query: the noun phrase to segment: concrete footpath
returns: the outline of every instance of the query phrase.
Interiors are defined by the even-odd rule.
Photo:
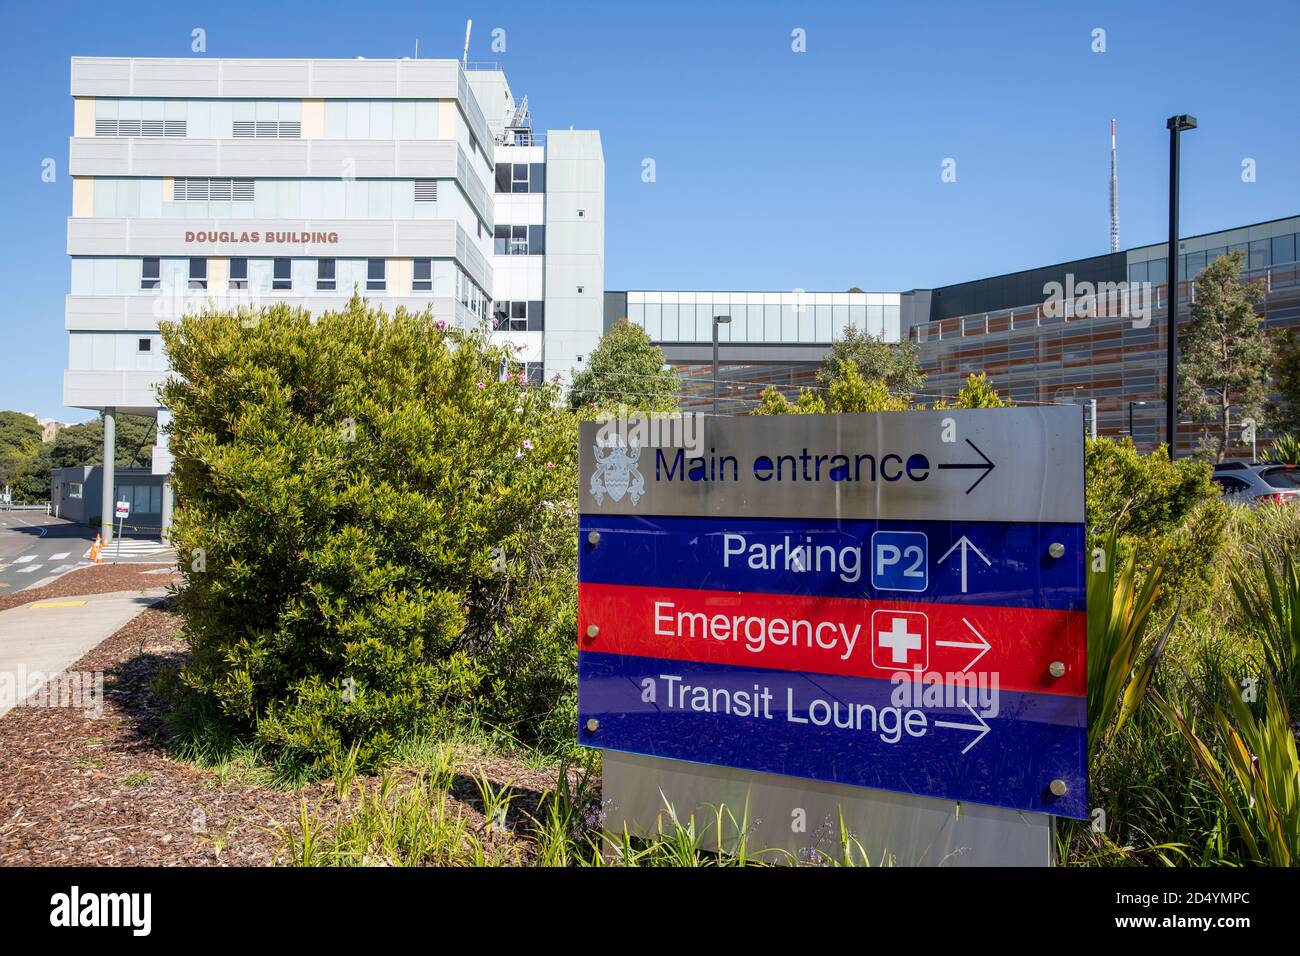
[[[41,600],[0,612],[0,682],[40,672],[48,677],[61,672],[168,592],[164,587],[145,591],[115,592]],[[0,717],[13,707],[12,703],[0,695]]]

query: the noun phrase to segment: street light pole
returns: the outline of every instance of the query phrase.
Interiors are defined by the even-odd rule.
[[[712,344],[713,348],[712,359],[713,377],[712,388],[712,412],[715,417],[719,414],[719,325],[731,323],[731,315],[714,315],[712,322]]]
[[[1133,410],[1135,406],[1146,406],[1147,402],[1143,401],[1134,402],[1129,400],[1128,405],[1129,429],[1129,438],[1135,442],[1134,433],[1134,425]]]
[[[1170,460],[1176,458],[1178,389],[1177,376],[1177,322],[1178,296],[1179,162],[1180,158],[1179,135],[1182,131],[1194,129],[1198,126],[1195,117],[1185,114],[1168,117],[1167,126],[1170,133],[1169,184],[1169,228],[1167,262],[1167,277],[1169,293],[1167,354],[1167,389],[1166,432]]]

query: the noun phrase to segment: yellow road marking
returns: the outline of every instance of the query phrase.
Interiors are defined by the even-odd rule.
[[[70,601],[54,602],[56,601],[35,603],[29,606],[33,609],[38,609],[62,607],[82,606],[87,603],[85,600],[79,600],[75,601]]]

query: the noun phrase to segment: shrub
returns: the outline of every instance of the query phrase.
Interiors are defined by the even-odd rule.
[[[1015,403],[1009,397],[1003,398],[987,379],[985,373],[970,374],[956,398],[950,403],[942,399],[936,400],[933,404],[933,409],[938,410],[952,408],[961,409],[984,408],[1000,408],[1013,407]]]
[[[322,770],[354,747],[361,768],[374,767],[403,736],[428,730],[458,709],[513,713],[532,706],[539,717],[572,690],[575,449],[573,422],[551,386],[529,389],[522,374],[505,376],[509,357],[479,333],[447,328],[429,313],[385,315],[354,298],[343,311],[317,316],[281,305],[269,308],[253,324],[227,314],[190,317],[161,327],[175,376],[160,391],[172,415],[170,435],[177,503],[172,532],[186,578],[177,598],[193,653],[181,679],[271,749]],[[475,698],[485,685],[493,691],[486,701]]]

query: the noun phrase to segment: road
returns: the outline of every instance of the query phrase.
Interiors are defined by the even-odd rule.
[[[95,536],[95,530],[63,519],[32,512],[0,511],[0,594],[20,589],[89,563],[88,553]],[[129,534],[121,539],[120,556],[116,541],[105,550],[105,563],[163,563],[175,561],[175,554],[155,537]]]

